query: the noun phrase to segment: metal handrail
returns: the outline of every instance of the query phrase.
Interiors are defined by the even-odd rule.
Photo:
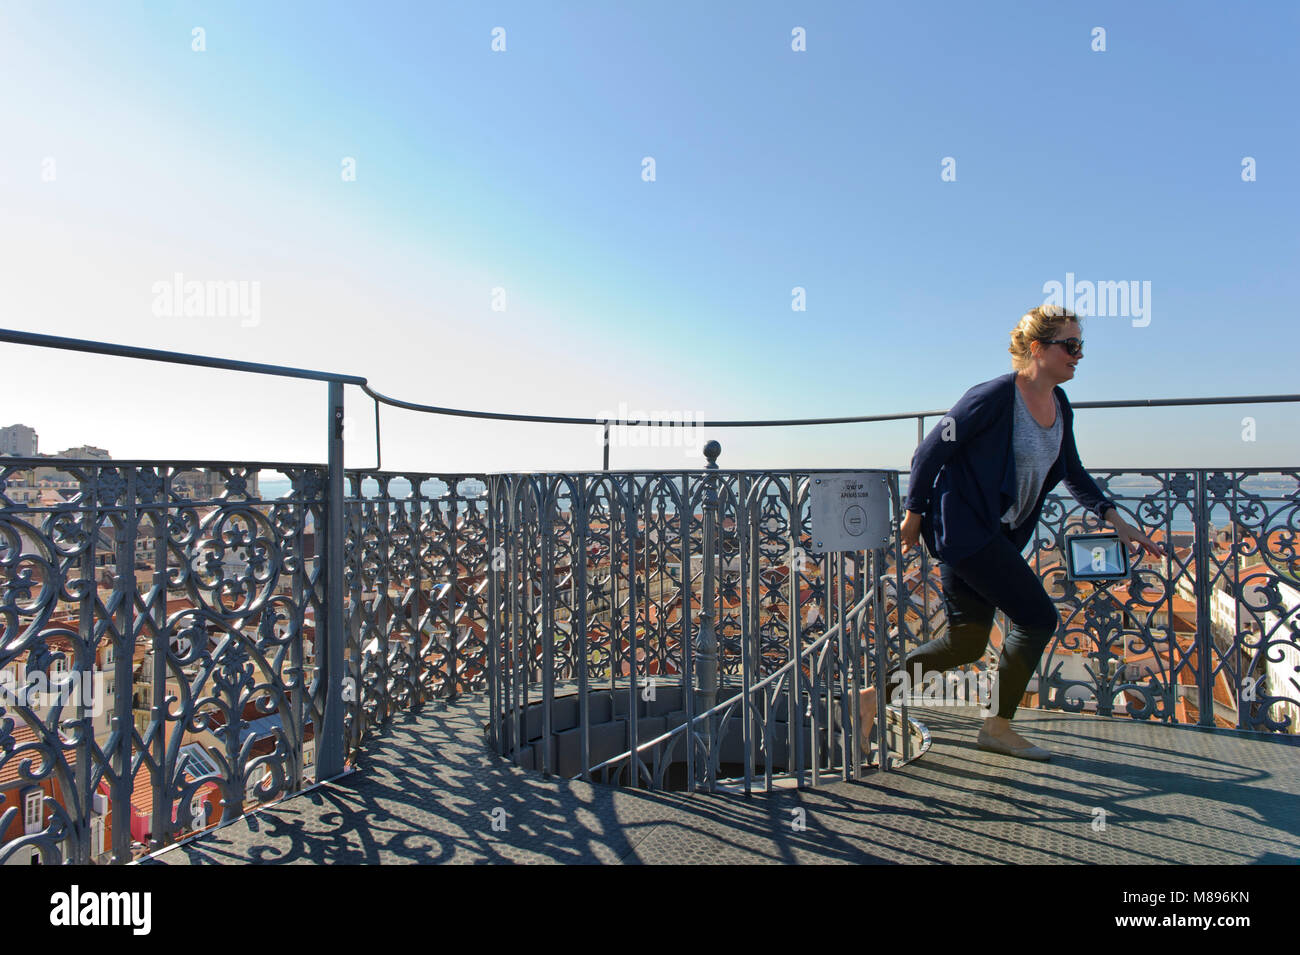
[[[391,398],[371,388],[366,377],[197,355],[0,328],[0,341],[11,343],[236,371],[356,385],[375,401],[375,426],[376,471],[382,469],[379,405],[383,403],[397,408],[424,413],[520,422],[601,426],[605,429],[603,470],[609,470],[609,430],[611,426],[706,427],[793,427],[915,419],[918,426],[918,442],[922,439],[925,418],[947,415],[947,409],[916,412],[795,419],[701,420],[598,418],[522,414],[449,408]],[[1279,394],[1193,398],[1125,399],[1071,402],[1075,409],[1124,408],[1300,402],[1300,394]]]
[[[639,759],[641,753],[682,734],[689,732],[693,734],[698,723],[721,713],[747,696],[777,682],[788,674],[797,662],[802,664],[803,659],[824,648],[828,641],[839,636],[846,623],[860,617],[867,608],[873,605],[876,590],[872,589],[853,606],[843,613],[843,617],[806,647],[798,658],[793,658],[761,680],[747,688],[742,686],[734,695],[655,738],[637,745],[634,749],[625,751],[588,768],[586,773],[593,774],[634,756]],[[878,673],[877,692],[883,692]],[[632,766],[634,777],[636,771]]]

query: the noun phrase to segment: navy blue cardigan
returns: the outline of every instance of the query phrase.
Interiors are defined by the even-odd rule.
[[[1015,371],[971,387],[947,413],[953,421],[941,420],[918,447],[912,460],[906,509],[922,514],[922,534],[931,555],[949,564],[975,553],[1002,530],[1002,516],[1015,500],[1016,480],[1012,440],[1015,404]],[[1022,551],[1032,537],[1046,496],[1063,478],[1075,500],[1101,517],[1114,505],[1081,466],[1073,434],[1073,412],[1064,391],[1058,385],[1054,389],[1064,416],[1061,449],[1046,478],[1033,510],[1012,534],[1013,543]],[[945,431],[952,440],[944,440]]]

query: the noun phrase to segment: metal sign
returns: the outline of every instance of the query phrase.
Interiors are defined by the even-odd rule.
[[[1117,534],[1107,533],[1065,535],[1065,551],[1067,558],[1067,577],[1071,580],[1111,581],[1126,579],[1130,574],[1128,551]]]
[[[810,474],[810,504],[812,539],[812,553],[864,550],[887,546],[890,538],[889,502],[890,496],[886,475],[881,472],[864,472]]]

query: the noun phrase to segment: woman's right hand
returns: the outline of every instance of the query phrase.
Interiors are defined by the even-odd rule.
[[[902,544],[902,554],[905,558],[910,548],[916,547],[920,536],[922,515],[908,510],[900,527],[900,537]]]

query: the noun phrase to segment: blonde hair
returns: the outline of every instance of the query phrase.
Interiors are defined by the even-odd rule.
[[[1059,330],[1070,322],[1078,322],[1078,318],[1074,312],[1059,305],[1043,305],[1033,308],[1024,314],[1011,334],[1011,343],[1008,350],[1012,357],[1013,368],[1017,371],[1025,370],[1032,362],[1033,354],[1030,342],[1036,340],[1059,338]]]

